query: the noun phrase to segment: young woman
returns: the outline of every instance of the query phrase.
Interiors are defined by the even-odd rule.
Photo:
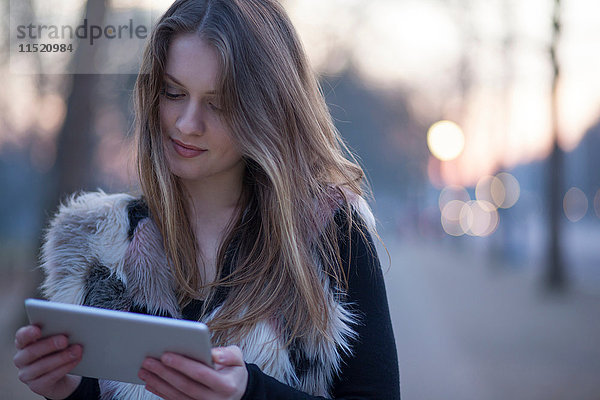
[[[397,358],[382,274],[372,239],[374,220],[362,196],[363,173],[341,141],[293,27],[281,6],[274,0],[177,0],[160,19],[147,46],[135,90],[139,174],[143,195],[88,193],[71,198],[51,222],[43,249],[44,293],[51,300],[202,321],[211,328],[215,369],[176,354],[165,353],[159,360],[147,358],[138,372],[145,386],[68,375],[86,350],[61,335],[42,339],[38,326],[26,326],[17,331],[15,363],[20,377],[34,392],[51,399],[247,399],[312,399],[316,398],[391,399],[400,398]]]

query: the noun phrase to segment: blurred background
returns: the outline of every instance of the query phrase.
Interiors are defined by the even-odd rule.
[[[340,132],[360,159],[370,179],[381,238],[380,256],[385,275],[400,364],[402,396],[406,399],[600,399],[600,210],[600,2],[591,0],[287,0],[282,1],[299,31]],[[136,178],[131,156],[132,90],[143,40],[99,40],[89,47],[77,42],[72,51],[41,54],[18,47],[17,26],[32,23],[78,26],[85,17],[99,25],[133,22],[148,27],[171,3],[167,0],[3,0],[0,5],[2,31],[9,32],[0,43],[0,330],[0,392],[5,399],[37,399],[18,380],[12,363],[14,331],[25,322],[22,299],[34,295],[42,277],[36,266],[43,228],[61,200],[76,190],[136,191]]]

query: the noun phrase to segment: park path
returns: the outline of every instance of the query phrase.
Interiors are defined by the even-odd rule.
[[[600,399],[600,296],[587,293],[574,285],[564,296],[551,295],[543,290],[534,269],[508,267],[492,260],[485,252],[473,252],[470,248],[457,246],[458,241],[438,242],[396,241],[392,238],[384,238],[392,259],[391,268],[384,253],[380,253],[385,274],[400,363],[403,399],[416,400],[426,399],[467,400],[471,399],[570,400]]]

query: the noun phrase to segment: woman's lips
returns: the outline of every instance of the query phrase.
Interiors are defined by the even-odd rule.
[[[198,156],[206,151],[205,149],[201,149],[197,147],[185,144],[175,139],[171,138],[171,139],[175,152],[182,157],[187,158],[193,158]]]

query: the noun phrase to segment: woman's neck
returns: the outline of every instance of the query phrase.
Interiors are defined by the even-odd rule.
[[[238,182],[231,180],[227,182],[221,181],[208,184],[200,184],[196,182],[192,185],[184,185],[188,194],[187,198],[191,228],[194,232],[199,252],[197,256],[200,269],[201,281],[205,284],[216,280],[218,251],[227,233],[229,227],[238,210],[242,187],[241,178]],[[201,297],[207,296],[204,292]]]
[[[238,208],[242,190],[242,177],[233,176],[229,179],[216,181],[207,181],[188,183],[184,182],[184,186],[188,194],[188,207],[191,226],[197,233],[201,226],[213,231],[224,229]]]

